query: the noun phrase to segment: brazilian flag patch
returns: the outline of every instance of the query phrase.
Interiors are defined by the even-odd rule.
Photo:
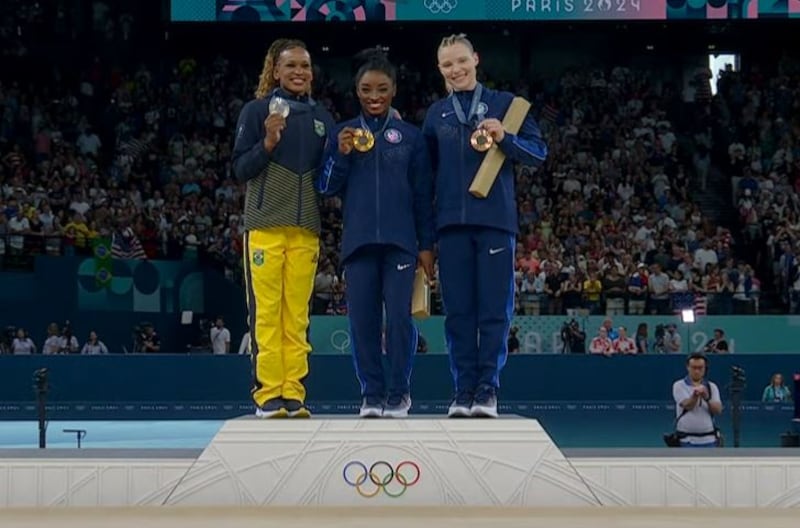
[[[321,121],[320,121],[316,119],[314,121],[314,129],[316,134],[321,137],[324,137],[326,133],[326,129],[325,124]]]

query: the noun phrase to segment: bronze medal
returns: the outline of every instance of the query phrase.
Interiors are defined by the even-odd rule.
[[[355,130],[353,140],[353,147],[360,152],[369,152],[373,147],[375,142],[374,135],[367,129],[360,128]]]
[[[493,146],[494,140],[488,131],[484,129],[477,129],[471,134],[470,142],[473,149],[479,152],[486,152]]]

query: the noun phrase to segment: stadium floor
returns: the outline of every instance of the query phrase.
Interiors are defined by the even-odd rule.
[[[145,525],[149,528],[248,528],[257,527],[304,528],[382,528],[407,527],[413,523],[441,528],[463,528],[491,526],[495,528],[534,528],[538,527],[581,528],[592,526],[599,528],[659,528],[689,526],[740,528],[759,526],[771,528],[797,527],[797,511],[793,509],[694,509],[672,508],[592,508],[580,509],[554,508],[550,509],[436,508],[379,507],[369,508],[193,508],[95,508],[0,510],[0,526],[19,528],[140,528]]]

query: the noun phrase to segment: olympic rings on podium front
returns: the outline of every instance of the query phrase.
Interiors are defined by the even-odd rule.
[[[382,491],[386,495],[392,498],[397,498],[403,495],[409,487],[414,486],[420,480],[421,471],[417,463],[410,461],[402,461],[395,467],[386,461],[380,460],[373,463],[369,468],[362,461],[350,461],[343,467],[343,478],[346,484],[355,488],[359,495],[365,498],[372,498],[376,496]],[[393,486],[392,482],[397,482]]]

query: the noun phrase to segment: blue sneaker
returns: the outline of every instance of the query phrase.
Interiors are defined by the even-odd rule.
[[[498,417],[496,390],[495,387],[485,386],[480,388],[475,397],[471,407],[471,417],[494,418]]]
[[[288,418],[310,418],[311,414],[307,407],[301,401],[292,399],[284,400],[286,410],[288,411]]]
[[[369,396],[371,397],[363,397],[362,404],[359,414],[360,418],[377,418],[382,416],[383,412],[383,401],[381,398]]]
[[[284,401],[282,398],[274,398],[269,400],[262,405],[256,408],[256,416],[260,418],[285,418],[289,416],[289,414]]]
[[[471,393],[465,392],[459,392],[456,396],[450,406],[448,412],[448,418],[462,418],[471,416],[471,408],[473,401],[473,397]]]
[[[411,400],[410,395],[406,394],[401,396],[393,396],[388,399],[386,405],[383,410],[383,416],[389,418],[407,418],[411,407]]]

